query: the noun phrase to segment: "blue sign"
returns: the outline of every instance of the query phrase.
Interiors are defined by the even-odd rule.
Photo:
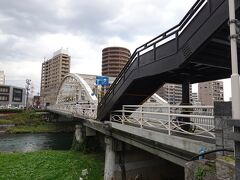
[[[100,85],[104,86],[109,85],[109,77],[105,76],[96,76],[96,85]]]

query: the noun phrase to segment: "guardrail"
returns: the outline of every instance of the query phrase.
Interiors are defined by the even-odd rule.
[[[57,112],[55,111],[63,113],[70,114],[76,117],[86,118],[95,119],[97,118],[97,106],[93,104],[85,103],[81,103],[77,104],[58,104],[47,107],[47,109],[51,111],[51,110]]]
[[[111,112],[110,121],[138,127],[142,129],[150,129],[156,131],[163,131],[171,135],[182,134],[194,136],[204,137],[211,138],[215,138],[214,130],[215,128],[214,124],[213,107],[211,106],[155,106],[133,105],[124,105],[122,110],[118,110]]]
[[[163,131],[171,135],[175,135],[179,133],[187,135],[203,137],[211,138],[215,138],[214,128],[215,130],[214,121],[213,110],[213,106],[173,106],[154,104],[149,104],[145,105],[124,105],[122,110],[118,110],[111,112],[110,117],[110,121],[138,127],[142,129],[149,129],[155,131]],[[84,118],[97,119],[97,105],[91,104],[81,103],[83,104],[61,104],[50,106],[49,105],[48,110],[63,113],[70,114],[76,117]]]

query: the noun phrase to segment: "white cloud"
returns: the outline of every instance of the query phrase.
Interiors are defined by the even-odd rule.
[[[0,60],[0,67],[4,67],[3,68],[5,72],[6,80],[6,84],[9,84],[21,87],[25,87],[25,80],[27,79],[31,79],[35,87],[35,93],[39,92],[40,83],[41,67],[41,63],[39,62],[27,61],[23,61],[20,63],[13,62],[3,63]]]
[[[51,58],[53,52],[61,48],[68,48],[71,56],[71,72],[91,74],[101,74],[101,52],[104,47],[111,46],[121,46],[129,48],[133,52],[136,48],[175,25],[179,22],[189,9],[195,0],[130,0],[117,0],[115,1],[109,0],[76,1],[72,0],[28,0],[16,1],[2,0],[0,3],[0,46],[1,50],[0,59],[0,69],[5,71],[8,84],[15,84],[24,87],[26,78],[31,78],[38,90],[40,85],[41,71],[41,64],[44,58]],[[229,96],[229,81],[226,81],[227,86],[224,86],[227,92],[227,99]]]

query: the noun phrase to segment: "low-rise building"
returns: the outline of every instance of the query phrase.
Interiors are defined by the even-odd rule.
[[[14,86],[6,85],[0,85],[0,107],[5,108],[21,108],[25,107],[26,103],[26,95],[25,97],[26,92],[25,88],[18,87]]]
[[[32,105],[34,108],[40,108],[40,96],[33,96]]]

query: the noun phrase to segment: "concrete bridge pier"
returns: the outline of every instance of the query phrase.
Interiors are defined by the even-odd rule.
[[[105,153],[105,163],[104,176],[104,180],[110,180],[114,179],[115,163],[115,157],[116,155],[114,149],[114,139],[112,137],[108,136],[106,136],[105,139],[106,148]]]
[[[84,149],[84,139],[83,126],[80,124],[79,124],[75,126],[75,131],[72,144],[72,148],[70,149],[77,151],[83,151]]]
[[[82,125],[78,124],[80,125],[76,125],[75,136],[77,142],[81,144],[82,142],[83,144],[83,138]]]
[[[79,124],[75,126],[75,132],[72,147],[73,150],[85,152],[92,151],[96,151],[96,150],[100,145],[100,143],[98,137],[96,135],[96,131],[81,124]]]

